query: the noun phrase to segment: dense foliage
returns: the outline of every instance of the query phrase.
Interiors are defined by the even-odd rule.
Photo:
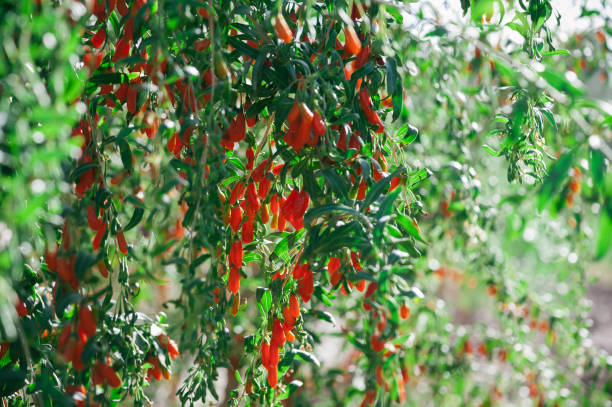
[[[612,108],[588,87],[609,89],[609,9],[605,1],[593,9],[583,6],[580,18],[593,23],[586,31],[569,35],[558,27],[562,17],[548,0],[456,0],[464,13],[443,24],[436,10],[441,2],[397,3],[389,1],[109,0],[0,1],[0,339],[0,395],[5,405],[70,406],[181,404],[215,400],[223,405],[467,405],[610,406],[612,358],[589,340],[587,268],[590,261],[608,261],[612,235]]]

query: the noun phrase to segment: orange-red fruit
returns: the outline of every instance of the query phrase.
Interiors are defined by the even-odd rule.
[[[292,107],[288,115],[287,120],[290,124],[295,123],[296,123],[300,116],[299,103],[298,105],[297,99],[292,106]]]
[[[136,114],[137,110],[137,105],[138,91],[136,87],[134,86],[129,86],[127,93],[127,99],[126,103],[127,107],[129,113],[133,115]]]
[[[360,201],[364,200],[366,196],[367,186],[365,179],[362,179],[359,185],[356,199]]]
[[[303,277],[301,279],[298,284],[298,291],[301,297],[304,302],[309,302],[312,294],[314,290],[313,283],[313,273],[310,267],[306,267],[304,271]]]
[[[102,362],[100,366],[100,370],[102,375],[106,381],[111,387],[116,388],[120,387],[121,385],[121,381],[114,369],[110,366],[105,363]]]
[[[290,43],[293,38],[293,34],[282,14],[283,13],[278,13],[275,20],[274,26],[279,39],[286,43]]]
[[[340,267],[340,259],[336,257],[330,257],[328,264],[328,271],[330,275],[334,274]]]
[[[74,341],[74,345],[72,348],[73,352],[71,361],[75,370],[80,371],[84,370],[85,367],[82,361],[82,353],[84,349],[85,343],[78,341]],[[67,347],[69,350],[71,347],[71,341],[69,341]]]
[[[18,299],[16,304],[15,306],[17,313],[19,317],[23,317],[27,315],[28,313],[27,307],[25,303],[20,299]]]
[[[246,132],[246,120],[244,115],[241,111],[232,121],[229,126],[227,130],[226,134],[232,142],[238,142],[244,140]]]
[[[55,272],[57,271],[57,249],[55,252],[51,252],[47,250],[45,252],[45,261],[50,271]]]
[[[97,49],[101,47],[104,43],[106,39],[106,31],[104,26],[101,26],[92,38],[91,40],[92,44],[93,47]]]
[[[361,50],[361,42],[358,37],[354,29],[351,25],[346,26],[344,31],[345,39],[345,50],[349,53],[355,55],[359,54]]]
[[[58,341],[58,348],[61,350],[67,343],[70,338],[71,333],[71,329],[69,325],[66,325],[62,330],[59,336]]]
[[[254,231],[254,223],[253,219],[249,219],[243,224],[242,229],[242,239],[243,243],[247,244],[252,242],[253,241]]]
[[[279,346],[283,346],[285,342],[285,335],[282,323],[279,319],[275,319],[273,323],[272,336],[272,344]]]
[[[370,48],[369,44],[367,44],[361,48],[361,50],[357,56],[355,61],[354,64],[354,69],[357,70],[367,62],[369,57]]]
[[[117,9],[120,15],[123,16],[127,15],[129,13],[129,9],[126,3],[126,0],[117,0]]]
[[[392,191],[399,186],[400,182],[401,182],[401,178],[399,177],[393,177],[390,184],[389,190],[390,192]]]
[[[113,58],[113,62],[116,62],[123,59],[128,58],[131,47],[131,40],[121,38],[117,43],[115,53]]]
[[[235,240],[232,244],[229,255],[230,264],[234,266],[234,268],[235,268],[239,269],[242,265],[243,254],[242,245],[240,240]]]
[[[106,231],[106,224],[102,223],[101,227],[98,229],[92,243],[94,251],[95,250],[99,250],[102,239],[103,238]]]
[[[96,332],[96,322],[94,316],[89,307],[82,306],[79,311],[80,325],[89,338],[90,337],[94,336]]]
[[[363,400],[360,406],[363,407],[369,406],[373,405],[376,400],[376,391],[371,389],[367,390]]]
[[[108,271],[108,270],[104,261],[104,259],[100,259],[100,260],[97,264],[97,268],[100,273],[103,276],[101,277],[107,278],[109,274]]]
[[[230,218],[230,225],[233,231],[236,232],[240,229],[240,225],[242,220],[242,214],[241,210],[239,206],[236,206],[231,209]]]
[[[270,364],[270,346],[267,342],[263,341],[262,341],[261,345],[260,350],[262,365],[267,368]]]
[[[231,267],[230,265],[230,270],[228,278],[228,290],[234,294],[237,294],[240,288],[240,273],[238,268],[236,268],[232,265]]]
[[[116,234],[118,247],[121,252],[125,255],[129,254],[128,253],[128,248],[127,243],[124,236],[123,231],[119,230]]]
[[[370,339],[370,343],[371,349],[375,351],[376,352],[383,350],[385,346],[385,342],[380,340],[376,334],[373,334]]]
[[[312,123],[312,129],[314,133],[317,137],[320,137],[324,135],[326,131],[326,126],[320,114],[316,111],[314,113],[314,117]]]
[[[278,376],[277,366],[271,366],[268,370],[268,385],[273,388],[277,386]]]
[[[154,357],[148,357],[146,361],[150,363],[154,366],[153,367],[149,369],[149,373],[157,380],[161,380],[162,376],[162,373],[160,369],[158,359]]]
[[[373,295],[377,289],[378,286],[376,282],[371,282],[368,287],[366,291],[365,296],[366,299]]]
[[[298,318],[300,314],[300,312],[299,303],[297,298],[295,295],[291,295],[289,299],[289,312],[290,316],[294,318]]]
[[[251,219],[255,218],[255,213],[260,209],[261,204],[254,181],[247,186],[246,195],[246,208],[247,216]]]
[[[269,362],[269,366],[271,367],[275,367],[278,365],[280,357],[279,352],[279,347],[277,343],[271,342],[270,347]]]
[[[97,217],[95,213],[95,209],[94,206],[90,205],[89,207],[88,205],[88,223],[89,227],[93,230],[98,230],[103,226],[103,222],[100,221]]]
[[[206,38],[202,39],[201,39],[194,42],[194,49],[198,51],[204,51],[210,47],[210,40]]]
[[[406,319],[409,317],[410,313],[410,309],[408,305],[405,304],[401,306],[400,311],[400,315],[402,319]]]
[[[253,169],[254,159],[254,152],[251,146],[246,151],[246,156],[247,160],[246,169],[249,170],[249,171]]]
[[[358,291],[363,292],[365,290],[365,286],[366,286],[365,280],[359,280],[355,285]]]
[[[366,88],[362,88],[359,93],[359,98],[360,104],[369,123],[378,126],[377,133],[384,131],[384,126],[381,120],[376,111],[371,108],[372,102],[369,92]]]
[[[176,344],[172,339],[168,339],[168,344],[167,348],[169,355],[172,359],[176,359],[177,356],[181,354],[180,353]]]

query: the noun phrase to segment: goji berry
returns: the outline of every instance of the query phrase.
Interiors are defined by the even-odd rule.
[[[249,220],[245,221],[242,227],[242,239],[243,243],[247,244],[252,242],[253,241],[254,229],[254,223],[253,219],[247,219]]]
[[[91,40],[93,48],[100,48],[104,43],[106,39],[106,31],[104,26],[101,26],[92,38]]]
[[[347,25],[344,30],[345,42],[345,48],[344,46],[345,51],[351,54],[355,55],[359,54],[362,47],[361,42],[358,37],[354,29],[351,25]]]
[[[240,275],[239,268],[237,268],[232,265],[231,264],[228,279],[228,290],[234,294],[237,294],[239,290],[240,286]]]
[[[128,253],[128,248],[127,243],[124,236],[123,231],[120,230],[116,232],[116,234],[117,242],[119,250],[125,255],[129,254]]]
[[[79,315],[80,325],[86,333],[88,337],[94,336],[96,332],[96,322],[92,312],[87,306],[81,306],[79,310]]]
[[[293,38],[293,34],[282,14],[283,13],[278,13],[275,20],[274,26],[279,39],[286,43],[290,43]]]
[[[236,232],[240,229],[240,225],[242,221],[242,212],[239,206],[236,206],[231,209],[230,216],[230,226],[233,231]]]

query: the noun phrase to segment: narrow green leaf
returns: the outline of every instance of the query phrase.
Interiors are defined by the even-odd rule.
[[[612,218],[610,214],[606,209],[607,208],[602,208],[600,214],[597,234],[595,256],[598,260],[604,257],[608,251],[612,242]]]
[[[314,354],[308,352],[303,350],[294,350],[295,356],[296,358],[313,364],[318,367],[320,367],[320,363],[319,361]]]
[[[482,147],[488,154],[492,156],[497,157],[501,155],[501,151],[499,152],[494,150],[493,148],[486,144],[485,143]]]
[[[322,170],[321,173],[330,186],[333,192],[343,200],[348,200],[348,192],[349,188],[346,184],[332,168],[327,168],[329,169]]]
[[[360,206],[360,210],[363,211],[371,205],[383,192],[387,190],[390,184],[391,180],[395,177],[400,175],[406,171],[404,167],[400,167],[388,176],[383,178],[378,181],[373,185],[369,189],[364,200]]]
[[[308,227],[312,224],[313,221],[320,217],[333,214],[340,214],[344,213],[350,215],[354,215],[362,220],[369,223],[368,219],[360,212],[350,207],[340,204],[327,204],[315,207],[307,211],[304,217],[304,225]]]
[[[136,226],[141,220],[144,214],[144,209],[141,207],[135,207],[131,218],[127,225],[122,230],[126,231]]]
[[[553,195],[557,192],[563,182],[568,176],[568,172],[574,160],[575,151],[573,149],[572,151],[568,151],[562,154],[556,162],[552,165],[548,174],[542,184],[540,192],[538,196],[537,205],[539,211],[542,211],[548,204],[552,202]]]
[[[126,171],[131,171],[133,165],[132,154],[131,149],[128,142],[124,139],[116,140],[120,150],[120,154],[123,165]]]
[[[541,53],[542,58],[543,57],[547,56],[560,55],[571,55],[569,51],[564,49],[556,49],[558,50],[546,51]]]
[[[311,314],[316,318],[320,320],[322,320],[328,322],[334,326],[336,326],[336,322],[332,314],[326,311],[313,310],[309,313]]]
[[[398,223],[409,235],[422,242],[425,243],[427,242],[420,235],[419,231],[410,218],[404,215],[399,214],[396,219]]]

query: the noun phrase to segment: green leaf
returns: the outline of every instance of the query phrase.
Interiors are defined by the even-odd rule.
[[[471,17],[472,21],[476,23],[480,23],[483,15],[492,15],[494,11],[494,0],[472,0],[471,9]],[[466,10],[464,8],[464,13]]]
[[[314,354],[308,352],[303,350],[293,350],[294,354],[296,358],[313,364],[318,367],[320,367],[320,363],[319,361]]]
[[[363,202],[361,203],[360,208],[361,211],[365,211],[383,192],[387,190],[389,186],[391,181],[394,177],[399,176],[406,171],[404,167],[400,167],[388,176],[383,178],[378,181],[369,189]]]
[[[76,303],[80,301],[81,297],[78,293],[74,291],[64,295],[59,299],[58,299],[55,307],[56,309],[56,314],[61,317],[62,317],[66,308],[71,304]]]
[[[431,176],[431,172],[426,168],[422,168],[424,169],[419,170],[412,174],[411,175],[408,179],[408,185],[410,189],[411,189],[418,184]]]
[[[558,49],[556,50],[541,52],[541,56],[543,57],[547,56],[560,55],[571,55],[569,51],[564,49]]]
[[[235,377],[238,383],[243,384],[243,381],[241,376],[240,373],[239,369],[235,369],[234,371]]]
[[[404,17],[402,16],[402,12],[396,7],[390,4],[385,4],[385,11],[391,15],[397,24],[402,24],[404,21]]]
[[[553,114],[548,108],[543,108],[538,110],[546,117],[553,127],[556,133],[558,131],[558,127]]]
[[[102,73],[104,74],[99,74],[93,75],[90,79],[89,77],[89,82],[99,85],[115,84],[128,83],[131,77],[127,74],[121,73]]]
[[[442,26],[436,26],[433,30],[426,34],[425,37],[427,37],[438,36],[438,37],[446,35],[448,32],[448,30]]]
[[[97,163],[84,163],[75,168],[72,172],[68,177],[71,182],[75,182],[83,173],[92,168],[93,168],[97,167]]]
[[[419,299],[419,300],[424,298],[424,294],[423,293],[419,288],[415,287],[412,287],[408,290],[399,289],[401,290],[402,295],[406,296],[411,299]]]
[[[402,111],[403,105],[403,90],[400,79],[396,83],[395,89],[392,95],[393,110],[392,117],[393,122],[398,119]]]
[[[548,174],[544,180],[538,197],[537,203],[538,211],[542,211],[546,206],[552,202],[553,195],[557,192],[563,182],[568,176],[568,171],[574,161],[575,150],[564,152],[550,169]]]
[[[553,87],[558,90],[562,92],[568,93],[569,95],[575,97],[584,95],[584,90],[580,89],[576,87],[562,74],[558,72],[554,71],[550,69],[547,69],[541,72],[540,71],[540,76]]]
[[[412,220],[407,216],[399,214],[396,219],[398,223],[409,235],[422,242],[427,243],[421,236],[418,229],[414,224]]]
[[[274,98],[271,97],[259,100],[251,105],[247,110],[245,116],[248,118],[254,117],[259,114],[259,113],[273,102]]]
[[[196,268],[209,258],[212,256],[208,253],[205,253],[198,257],[191,263],[190,268],[191,271],[195,270]]]
[[[228,36],[227,39],[228,43],[234,47],[240,54],[247,56],[251,58],[255,59],[259,56],[259,51],[251,46],[242,41],[235,36]]]
[[[498,152],[493,149],[493,148],[486,144],[485,144],[481,147],[490,155],[496,157],[500,156],[503,153],[500,151]]]
[[[118,139],[117,141],[118,147],[119,145],[121,159],[125,170],[131,172],[133,164],[132,155],[131,149],[128,142],[124,139]]]
[[[299,380],[293,380],[287,385],[288,393],[289,396],[295,393],[296,390],[303,386],[303,382]]]
[[[387,94],[392,95],[395,90],[396,83],[399,79],[399,76],[397,72],[397,64],[394,58],[386,58],[385,63],[386,72],[387,76]]]
[[[271,308],[272,302],[272,297],[271,293],[269,289],[264,287],[257,287],[256,294],[258,300],[258,304],[261,306],[263,314],[267,315]]]
[[[333,192],[343,200],[348,200],[348,192],[349,188],[346,184],[335,171],[333,168],[327,168],[329,169],[322,170],[321,173],[330,186]]]
[[[336,322],[332,314],[326,311],[315,310],[311,310],[309,314],[313,315],[315,318],[328,322],[334,326],[336,326]]]
[[[289,253],[289,248],[294,246],[299,239],[304,235],[306,229],[302,229],[284,237],[281,241],[278,242],[273,251],[274,256],[270,255],[270,260],[274,260],[274,257],[280,258],[284,263],[288,263],[291,261],[291,257]]]
[[[308,227],[311,226],[313,221],[320,217],[328,215],[346,213],[344,214],[354,215],[365,222],[369,223],[368,219],[360,212],[350,207],[340,204],[325,204],[309,209],[306,213],[304,217],[304,225]]]
[[[598,260],[604,257],[608,251],[612,243],[612,217],[606,208],[602,208],[600,213],[597,233],[596,244],[595,256]]]
[[[411,143],[418,137],[419,132],[417,128],[408,123],[406,123],[398,129],[395,136],[399,143],[403,146],[409,145]]]
[[[144,214],[144,209],[141,207],[135,207],[134,210],[133,214],[130,220],[126,226],[122,229],[125,231],[129,230],[137,225],[141,220]]]

